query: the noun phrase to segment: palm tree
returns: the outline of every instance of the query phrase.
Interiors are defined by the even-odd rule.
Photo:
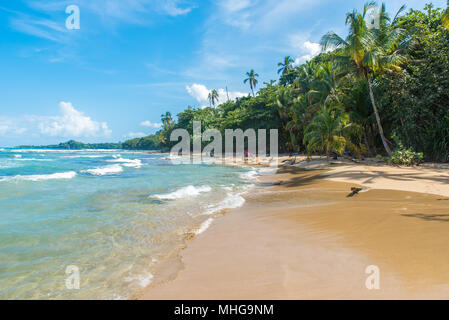
[[[313,85],[315,91],[316,91],[321,103],[328,104],[332,102],[338,103],[340,99],[340,92],[337,85],[338,83],[334,65],[332,62],[325,62],[320,64],[316,73],[316,79]]]
[[[322,105],[317,115],[316,115],[305,129],[304,142],[307,146],[307,151],[309,155],[314,152],[324,150],[327,158],[329,161],[329,153],[334,151],[341,155],[344,152],[346,145],[352,145],[349,139],[350,134],[357,131],[357,126],[350,123],[348,114],[344,113],[340,107],[334,106],[328,107]]]
[[[290,72],[292,68],[292,63],[293,65],[294,61],[290,56],[286,56],[284,59],[284,62],[277,63],[279,68],[277,72],[278,74],[282,74],[282,75],[286,74]]]
[[[250,88],[252,92],[253,96],[255,96],[254,94],[254,90],[257,85],[258,81],[256,78],[260,76],[257,73],[256,74],[252,68],[249,73],[248,71],[246,74],[248,77],[248,78],[244,80],[244,84],[245,83],[249,82]]]
[[[318,92],[314,89],[314,85],[317,79],[318,72],[319,68],[318,64],[312,61],[308,61],[303,65],[300,68],[298,77],[295,82],[296,87],[300,93],[305,95],[310,106],[314,106],[314,97]]]
[[[307,104],[303,95],[295,98],[292,92],[293,88],[289,86],[279,86],[276,96],[276,103],[278,112],[282,127],[289,136],[290,142],[288,143],[290,151],[295,151],[299,152],[300,148],[300,144],[298,138],[301,134],[303,117],[307,108]]]
[[[377,72],[386,71],[400,70],[400,65],[405,62],[405,58],[400,49],[400,40],[404,32],[395,25],[396,19],[391,22],[385,10],[385,4],[382,5],[379,15],[380,22],[379,29],[370,29],[366,22],[366,15],[369,8],[376,3],[372,2],[365,5],[363,13],[360,13],[355,10],[347,14],[346,19],[346,25],[349,25],[349,33],[345,40],[333,32],[330,32],[323,37],[321,41],[324,51],[330,47],[334,47],[339,55],[341,65],[345,64],[347,68],[353,67],[359,76],[365,79],[369,88],[369,93],[379,132],[381,138],[385,149],[390,157],[392,153],[386,140],[375,100],[372,86],[373,85],[371,76]],[[404,8],[403,6],[398,13],[399,14]]]
[[[170,125],[172,122],[172,118],[171,113],[167,111],[166,113],[161,115],[161,120],[164,126],[166,125]]]
[[[210,91],[208,95],[208,99],[210,103],[211,108],[213,105],[215,108],[215,104],[218,100],[219,96],[218,92],[214,89]]]

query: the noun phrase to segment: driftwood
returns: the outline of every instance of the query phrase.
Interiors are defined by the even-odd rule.
[[[351,189],[351,193],[346,196],[349,197],[353,197],[353,196],[358,194],[361,190],[362,192],[362,188],[352,187]]]

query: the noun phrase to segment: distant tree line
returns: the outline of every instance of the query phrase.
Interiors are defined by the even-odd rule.
[[[64,143],[60,143],[56,145],[36,146],[19,146],[16,148],[29,149],[69,149],[73,150],[86,149],[122,149],[123,145],[122,143],[91,143],[93,144],[79,142],[74,140],[69,141]]]

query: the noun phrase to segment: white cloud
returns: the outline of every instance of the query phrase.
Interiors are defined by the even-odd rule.
[[[186,86],[186,88],[187,92],[199,102],[201,103],[203,102],[207,102],[208,100],[208,95],[210,91],[204,85],[198,84],[194,84],[190,86]]]
[[[162,123],[154,123],[150,121],[142,121],[140,125],[145,127],[156,128],[156,129],[162,127]]]
[[[135,138],[139,138],[143,137],[148,136],[148,134],[141,132],[130,132],[123,137],[131,139]]]
[[[221,9],[218,18],[225,23],[234,27],[238,27],[242,29],[247,29],[251,28],[253,32],[265,32],[277,27],[283,27],[286,22],[296,17],[296,18],[311,8],[325,0],[318,0],[314,1],[306,0],[269,0],[261,1],[239,0],[219,0],[218,4]]]
[[[34,17],[22,17],[18,18],[11,19],[11,26],[15,29],[21,32],[38,37],[57,42],[63,42],[66,40],[67,30],[60,25],[51,20],[43,19],[38,19]]]
[[[1,136],[12,135],[21,135],[25,133],[29,129],[22,127],[24,126],[19,123],[17,123],[12,119],[1,116],[0,117],[0,134]]]
[[[4,124],[0,124],[0,134],[2,135],[6,134],[9,130],[9,126]]]
[[[86,137],[109,136],[111,133],[106,122],[98,122],[91,119],[90,117],[86,116],[81,112],[75,109],[70,102],[60,102],[59,107],[60,105],[61,116],[49,117],[42,117],[38,127],[41,133],[45,135],[64,137]]]
[[[190,86],[186,86],[186,89],[189,94],[196,99],[199,103],[209,105],[208,96],[211,91],[204,85],[195,83]],[[228,95],[230,100],[235,100],[236,98],[243,97],[248,95],[248,93],[238,92],[228,92],[224,89],[221,88],[217,90],[218,96],[219,94],[217,105],[224,103],[228,100]]]
[[[189,7],[181,8],[179,5],[180,0],[166,0],[162,5],[163,10],[169,15],[172,16],[176,16],[188,14],[193,8],[194,7]]]
[[[318,43],[314,43],[309,41],[305,41],[300,45],[299,50],[299,55],[295,60],[294,65],[296,66],[306,62],[307,61],[309,61],[316,56],[321,53],[322,49],[322,46]]]

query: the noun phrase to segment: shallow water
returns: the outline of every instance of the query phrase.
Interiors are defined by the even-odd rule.
[[[253,184],[253,169],[205,164],[175,164],[164,155],[126,152],[121,150],[51,150],[0,149],[0,299],[34,299],[49,298],[82,299],[96,298],[100,299],[127,298],[153,281],[152,271],[166,256],[182,247],[186,233],[199,233],[205,230],[220,210],[241,206],[245,200],[240,195]],[[70,265],[78,266],[80,273],[80,290],[69,290],[66,286],[66,268]]]

